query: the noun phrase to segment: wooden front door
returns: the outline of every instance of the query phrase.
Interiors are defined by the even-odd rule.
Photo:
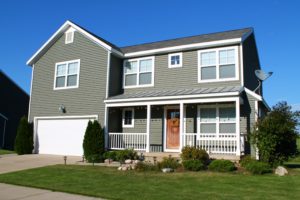
[[[166,148],[169,149],[177,149],[179,148],[180,136],[180,113],[179,109],[168,109],[167,112],[167,120],[166,139]]]

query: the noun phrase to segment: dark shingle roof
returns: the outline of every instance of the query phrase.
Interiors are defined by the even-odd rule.
[[[206,34],[199,35],[174,39],[155,42],[136,45],[123,47],[120,48],[123,53],[128,53],[141,51],[150,50],[168,47],[184,45],[191,44],[214,41],[230,39],[236,38],[240,38],[249,33],[254,29],[251,28],[243,28],[245,29],[234,30],[222,32]]]
[[[228,86],[230,87],[226,87],[206,88],[199,88],[185,89],[167,90],[147,91],[143,91],[134,93],[130,93],[118,95],[111,97],[108,98],[108,100],[123,99],[142,98],[156,97],[175,96],[191,95],[206,94],[220,93],[231,92],[240,92],[244,89],[243,88],[242,86]]]

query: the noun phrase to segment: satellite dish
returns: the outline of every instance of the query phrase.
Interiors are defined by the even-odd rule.
[[[270,77],[273,73],[274,72],[270,72],[266,73],[261,70],[255,70],[255,74],[260,81],[263,81]]]
[[[254,90],[254,92],[258,89],[260,88],[262,81],[263,81],[270,77],[273,73],[274,72],[270,72],[266,73],[261,70],[255,70],[255,74],[258,79],[259,83],[258,87]]]

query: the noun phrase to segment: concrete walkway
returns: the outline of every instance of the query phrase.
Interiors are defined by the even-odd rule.
[[[61,200],[102,200],[99,198],[90,197],[79,195],[77,195],[59,192],[55,192],[48,190],[38,189],[20,186],[11,185],[7,184],[0,183],[0,199],[3,200],[52,200],[56,199]]]
[[[64,164],[64,161],[63,156],[51,155],[34,154],[28,155],[21,155],[21,156],[13,154],[14,155],[0,155],[0,174],[5,173],[17,171],[34,168],[52,165],[60,164]],[[78,156],[68,156],[67,159],[67,164],[75,164],[81,162],[82,158]]]

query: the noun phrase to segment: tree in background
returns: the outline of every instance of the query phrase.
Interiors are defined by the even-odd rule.
[[[31,154],[33,149],[33,124],[28,122],[27,118],[24,115],[20,120],[17,131],[16,139],[15,140],[15,144],[14,148],[17,154],[20,155],[27,154]]]
[[[297,126],[299,123],[300,111],[292,111],[292,108],[285,102],[278,102],[267,115],[266,117],[258,121],[253,130],[251,134],[251,139],[253,144],[255,144],[258,149],[259,155],[259,160],[270,163],[272,165],[281,164],[289,158],[297,153],[297,147],[296,142],[297,136]]]
[[[104,143],[104,132],[100,125],[98,121],[94,120],[96,121],[89,121],[87,127],[84,138],[83,145],[84,155],[87,161],[90,162],[99,162],[102,160],[102,156],[105,150]]]

